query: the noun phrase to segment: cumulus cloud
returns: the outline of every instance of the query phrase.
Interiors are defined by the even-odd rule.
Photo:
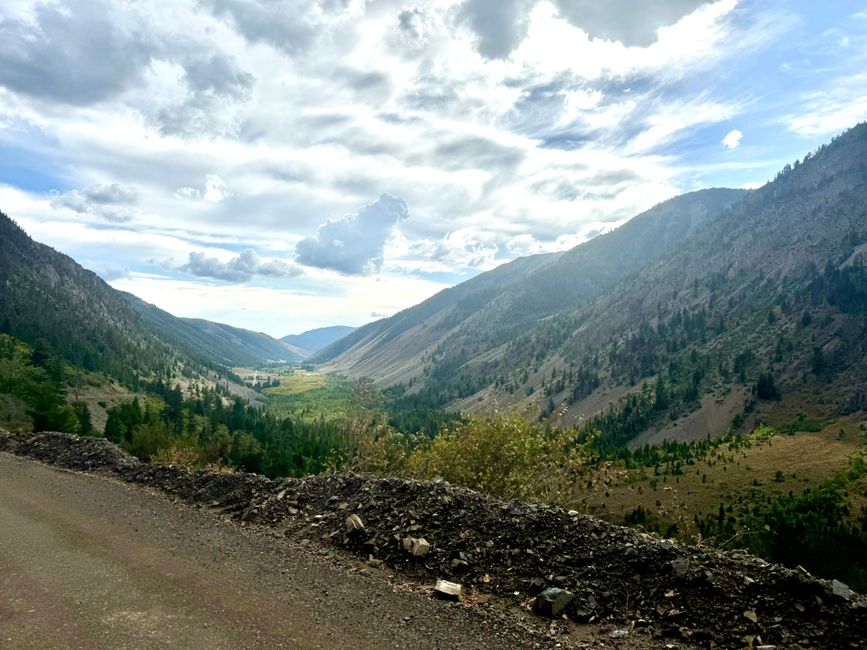
[[[71,190],[63,193],[53,192],[49,195],[52,206],[58,208],[66,208],[80,214],[88,214],[96,216],[113,223],[122,223],[130,221],[137,215],[138,211],[134,206],[138,203],[140,195],[136,188],[116,183],[93,186],[89,188]]]
[[[195,276],[212,278],[232,282],[247,282],[257,277],[266,278],[286,278],[298,276],[302,273],[298,267],[277,260],[271,261],[263,261],[252,249],[248,249],[226,262],[201,252],[191,252],[187,263],[178,268],[183,271]]]
[[[638,2],[628,0],[554,0],[562,16],[591,36],[611,41],[618,41],[628,46],[646,47],[657,41],[657,33],[659,29],[675,23],[704,4],[708,4],[709,0],[656,0],[652,2]]]
[[[458,19],[468,25],[476,35],[478,52],[483,56],[493,59],[507,57],[526,36],[529,22],[529,11],[534,4],[534,0],[465,0],[458,14]]]
[[[735,129],[731,131],[725,136],[721,142],[726,148],[730,149],[734,149],[739,147],[743,134],[740,130]]]
[[[661,0],[653,2],[637,2],[630,0],[552,0],[561,16],[593,38],[619,42],[625,45],[644,48],[656,42],[659,29],[674,24],[710,0]],[[478,53],[489,59],[505,59],[517,48],[527,35],[531,12],[537,4],[537,0],[465,0],[457,13],[458,21],[470,28],[476,37]],[[414,30],[418,15],[406,11],[401,14],[401,28],[410,33]]]
[[[355,213],[336,220],[331,220],[319,226],[316,236],[303,239],[296,246],[297,261],[305,265],[335,270],[347,274],[361,274],[377,272],[382,268],[384,245],[396,224],[410,216],[404,199],[383,193],[374,203],[363,206]]]
[[[99,0],[70,0],[64,5],[40,2],[33,7],[33,21],[20,17],[0,17],[0,84],[20,93],[66,104],[85,105],[100,101],[117,94],[136,82],[156,51],[156,44],[143,35],[135,20],[115,10],[111,2]]]
[[[506,244],[507,249],[511,255],[516,257],[523,256],[532,255],[544,252],[544,247],[541,242],[537,241],[534,236],[528,233],[513,236]]]
[[[206,175],[204,184],[200,187],[185,186],[176,190],[174,195],[180,198],[190,200],[200,200],[212,203],[218,203],[233,195],[225,191],[226,183],[217,175]]]
[[[248,41],[255,43],[266,43],[289,54],[303,53],[316,42],[319,28],[349,15],[357,15],[363,11],[364,2],[357,0],[201,0],[202,4],[210,8],[216,15],[227,18]]]
[[[152,85],[160,89],[162,101],[150,112],[151,120],[158,130],[165,134],[196,137],[206,134],[232,134],[238,130],[239,124],[234,113],[235,108],[244,104],[250,97],[256,78],[240,67],[234,58],[223,53],[207,52],[197,52],[195,44],[185,44],[181,47],[175,46],[166,54],[167,59],[150,66],[149,77]]]
[[[448,233],[435,245],[430,255],[431,259],[442,262],[454,267],[489,268],[493,266],[500,248],[495,243],[484,241],[476,227],[466,227]]]
[[[85,261],[84,265],[98,275],[107,282],[112,282],[121,279],[130,277],[131,273],[128,267],[115,264],[107,264],[99,262],[95,263],[89,263]]]

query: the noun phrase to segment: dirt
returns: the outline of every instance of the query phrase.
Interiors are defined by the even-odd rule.
[[[608,648],[620,641],[631,647],[657,643],[734,648],[774,645],[787,648],[863,648],[867,619],[867,600],[841,586],[746,555],[678,545],[674,542],[557,508],[497,500],[449,484],[347,475],[272,481],[256,475],[221,474],[141,464],[107,441],[57,434],[0,433],[0,448],[72,469],[97,472],[161,490],[187,502],[204,505],[250,528],[279,534],[283,540],[342,558],[359,558],[422,586],[442,577],[464,585],[464,605],[494,597],[498,604],[491,611],[525,611],[539,592],[550,587],[566,589],[575,596],[564,612],[572,624],[559,618],[554,627],[560,644],[596,643],[601,633]],[[426,555],[413,556],[406,538],[423,539],[431,545]],[[360,518],[364,529],[347,533],[346,519],[353,513]]]
[[[531,648],[557,645],[543,627],[524,624],[514,615],[496,614],[491,606],[471,608],[432,599],[429,594],[387,572],[356,564],[340,563],[321,555],[318,548],[242,527],[209,510],[172,502],[164,496],[105,477],[63,471],[0,453],[0,646],[7,648],[296,648]]]
[[[736,386],[721,398],[711,393],[702,397],[700,407],[676,421],[659,429],[649,429],[629,442],[629,448],[634,449],[649,445],[661,445],[665,442],[694,442],[723,435],[731,427],[734,417],[743,411],[744,404],[748,397],[747,391],[742,387]]]

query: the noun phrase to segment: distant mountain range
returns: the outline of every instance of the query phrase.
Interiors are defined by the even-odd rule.
[[[508,405],[522,406],[556,422],[570,423],[614,411],[624,418],[624,439],[645,428],[644,440],[722,432],[733,423],[801,407],[832,414],[867,407],[867,278],[863,264],[867,250],[867,125],[862,124],[781,171],[774,181],[755,191],[709,189],[673,198],[630,220],[620,228],[560,254],[522,258],[474,278],[394,316],[363,327],[310,357],[325,368],[351,376],[368,376],[419,404],[436,405],[473,412]]]
[[[356,328],[347,326],[329,326],[306,331],[300,334],[286,335],[279,340],[293,347],[301,356],[305,358],[325,347],[332,344],[355,331]]]

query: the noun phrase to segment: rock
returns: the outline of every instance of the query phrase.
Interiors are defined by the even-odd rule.
[[[690,568],[690,562],[688,558],[682,557],[671,561],[671,566],[673,574],[678,578],[682,578],[686,576]]]
[[[629,630],[625,628],[618,628],[611,631],[608,636],[612,638],[626,638],[629,634]]]
[[[425,538],[419,538],[407,537],[402,540],[404,549],[416,557],[425,557],[430,551],[431,545]]]
[[[845,584],[835,579],[830,582],[830,593],[834,596],[845,601],[851,601],[855,593]]]
[[[351,514],[346,518],[345,523],[347,533],[352,534],[356,534],[365,530],[365,526],[360,517],[356,514]]]
[[[536,614],[552,617],[558,617],[574,599],[574,594],[568,591],[557,588],[548,588],[543,591],[534,599],[533,606],[533,610]]]
[[[462,584],[450,582],[445,580],[438,580],[434,588],[434,592],[438,597],[449,600],[459,600],[462,592]]]

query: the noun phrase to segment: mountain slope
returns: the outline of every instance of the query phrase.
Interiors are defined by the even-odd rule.
[[[262,361],[279,361],[294,362],[302,360],[306,355],[295,347],[289,345],[266,334],[231,326],[202,319],[182,318],[182,320],[196,327],[209,335],[226,342],[227,344],[245,349],[252,355]]]
[[[525,279],[530,273],[558,258],[558,253],[519,258],[449,289],[440,292],[422,303],[388,318],[367,325],[313,355],[309,360],[350,375],[372,377],[383,383],[391,384],[410,380],[420,372],[430,351],[441,343],[452,330],[511,287]]]
[[[237,343],[201,329],[127,293],[115,290],[95,274],[83,268],[69,257],[33,240],[6,215],[0,212],[0,330],[35,345],[46,344],[74,365],[93,371],[103,371],[127,383],[135,382],[139,375],[165,374],[173,371],[178,363],[195,366],[227,366],[256,364],[263,360],[260,355]]]
[[[440,355],[445,348],[470,350],[463,362],[481,357],[528,331],[541,319],[594,298],[618,281],[716,217],[724,210],[745,196],[742,190],[712,189],[692,193],[669,200],[636,217],[620,228],[560,254],[540,255],[519,259],[465,282],[395,316],[361,328],[338,344],[325,349],[311,358],[345,374],[371,376],[384,385],[410,381],[422,373],[427,359]]]
[[[483,356],[471,357],[472,349],[452,345],[429,361],[422,389],[432,402],[452,400],[452,407],[475,410],[505,403],[527,405],[553,420],[569,424],[596,415],[593,424],[607,444],[620,446],[643,432],[655,432],[653,440],[716,434],[760,417],[788,421],[806,409],[824,418],[867,408],[867,274],[864,264],[867,247],[867,125],[862,124],[780,173],[774,181],[757,190],[676,245],[586,304],[537,321],[531,329]],[[701,414],[712,414],[697,428],[678,424]],[[718,407],[727,402],[736,406],[734,412]]]
[[[745,195],[693,193],[662,204],[616,230],[541,264],[462,312],[441,293],[437,311],[429,300],[395,317],[366,327],[314,357],[347,374],[368,375],[419,402],[473,412],[510,404],[532,409],[555,422],[570,424],[590,419],[606,444],[623,445],[644,432],[652,441],[720,433],[763,417],[785,423],[806,410],[825,418],[867,407],[867,124],[861,124],[781,172],[774,181]],[[408,319],[416,322],[413,331],[402,326]],[[487,273],[470,282],[485,281]]]
[[[306,331],[300,334],[288,335],[280,338],[279,340],[285,343],[298,348],[301,353],[307,356],[335,342],[352,333],[357,328],[346,326],[329,326]]]

